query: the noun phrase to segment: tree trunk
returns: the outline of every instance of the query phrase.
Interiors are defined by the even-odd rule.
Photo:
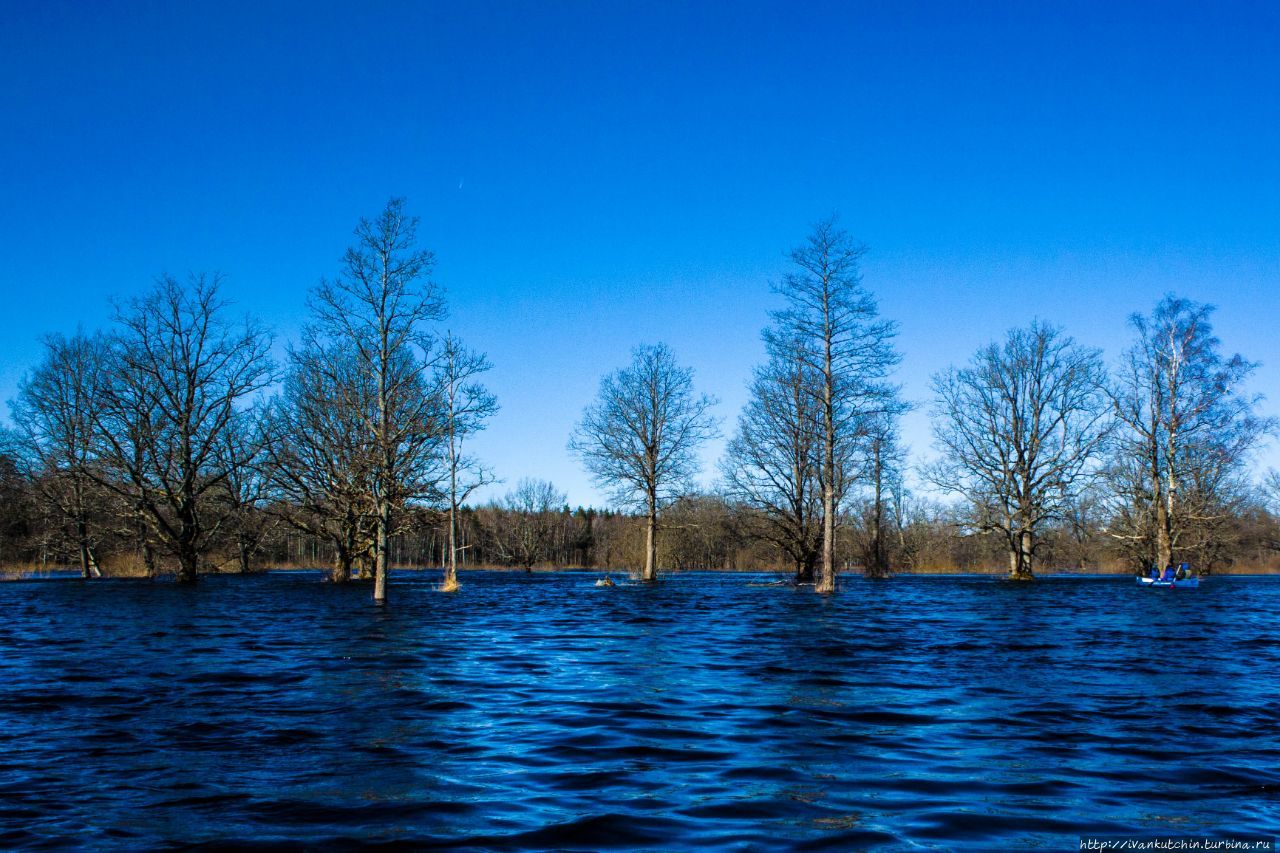
[[[829,329],[829,307],[824,289],[824,321],[827,325],[824,344],[824,428],[823,539],[821,568],[815,580],[815,591],[819,593],[831,593],[835,591],[835,515],[836,511],[835,488],[835,454],[834,385],[831,335]]]
[[[89,547],[85,540],[82,538],[79,547],[82,578],[87,579],[91,578],[91,557]]]
[[[385,499],[380,502],[376,528],[375,563],[374,592],[374,601],[379,604],[385,604],[388,569],[390,506]]]
[[[1173,563],[1172,536],[1172,522],[1173,486],[1171,481],[1165,488],[1156,492],[1156,555],[1157,565],[1162,568]]]
[[[646,552],[642,580],[649,582],[656,581],[656,538],[657,516],[656,499],[651,493],[649,501],[646,523]]]
[[[823,544],[820,566],[815,579],[815,591],[822,593],[835,592],[835,561],[834,557],[835,531],[835,509],[834,484],[829,482],[824,485],[823,504]]]
[[[181,583],[194,583],[197,579],[199,556],[193,548],[183,547],[178,556],[178,571],[175,579]]]
[[[883,532],[883,502],[882,498],[883,482],[881,448],[878,439],[874,449],[874,484],[872,562],[871,570],[868,574],[875,577],[883,577],[888,575],[888,569]]]
[[[335,554],[334,565],[331,571],[330,580],[337,583],[345,583],[350,581],[352,569],[352,555],[351,550],[339,543],[335,548]]]
[[[1011,544],[1010,558],[1011,566],[1010,579],[1019,580],[1034,580],[1033,567],[1033,539],[1031,530],[1022,529],[1014,534]]]
[[[446,569],[443,588],[447,590],[457,588],[457,522],[456,518],[457,506],[451,502],[449,514],[449,536],[448,540],[449,556],[448,565]],[[456,492],[456,484],[454,487]]]

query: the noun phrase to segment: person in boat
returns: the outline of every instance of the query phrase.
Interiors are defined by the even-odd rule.
[[[1150,569],[1150,577],[1152,581],[1159,580],[1160,576],[1160,571],[1159,566],[1153,563]]]
[[[1172,582],[1175,578],[1175,570],[1174,566],[1171,562],[1165,569],[1161,579],[1163,581]]]

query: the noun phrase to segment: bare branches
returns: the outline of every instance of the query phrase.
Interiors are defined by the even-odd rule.
[[[494,481],[494,474],[477,459],[464,452],[464,443],[475,433],[483,429],[487,420],[498,411],[497,399],[476,379],[492,367],[484,355],[469,350],[450,333],[443,342],[435,374],[435,386],[442,405],[442,417],[445,436],[444,449],[448,496],[449,532],[449,557],[444,588],[456,588],[458,525],[457,518],[460,507],[476,489]]]
[[[718,424],[708,411],[718,402],[709,395],[694,395],[692,370],[680,367],[666,344],[636,347],[631,365],[603,377],[597,400],[587,407],[569,442],[569,450],[580,459],[596,481],[621,505],[644,508],[649,520],[644,579],[656,578],[656,531],[658,511],[689,489],[699,468],[697,449],[707,440],[718,434]]]
[[[430,252],[417,247],[418,220],[404,213],[404,199],[394,198],[375,220],[362,219],[355,230],[356,242],[344,254],[341,276],[318,285],[311,302],[319,336],[343,348],[353,363],[359,382],[356,390],[338,389],[347,408],[359,413],[369,434],[370,464],[370,501],[375,510],[375,601],[385,601],[388,566],[388,544],[393,512],[412,499],[435,496],[441,473],[433,466],[445,435],[439,397],[432,392],[433,339],[425,324],[446,314],[442,294],[429,276],[435,260]],[[362,406],[365,390],[373,392],[369,407]]]
[[[152,291],[117,308],[118,332],[111,338],[103,380],[97,384],[98,405],[94,412],[97,456],[102,465],[88,468],[100,484],[128,498],[177,560],[179,579],[192,582],[223,518],[208,493],[224,487],[229,471],[222,463],[227,435],[234,427],[240,405],[274,380],[269,336],[249,319],[236,325],[225,318],[226,304],[219,294],[220,277],[193,275],[185,286],[167,275],[158,279]]]
[[[896,325],[879,319],[875,300],[862,286],[859,265],[866,249],[837,226],[835,216],[814,225],[806,241],[790,253],[795,269],[775,289],[787,299],[787,309],[773,313],[773,327],[765,333],[771,353],[785,352],[787,358],[794,359],[809,380],[804,386],[818,410],[817,416],[820,439],[820,457],[817,470],[822,494],[822,551],[815,589],[828,593],[835,589],[835,545],[840,503],[853,470],[853,461],[870,420],[882,416],[891,416],[901,411],[897,388],[886,380],[901,358],[893,347]]]
[[[962,494],[970,502],[973,524],[979,529],[1001,533],[1008,545],[1012,577],[1031,577],[1039,527],[1047,521],[1062,518],[1074,498],[1095,473],[1097,457],[1109,433],[1105,394],[1105,374],[1098,351],[1079,346],[1053,326],[1033,322],[1029,328],[1011,330],[1004,343],[983,347],[966,368],[946,370],[935,377],[934,437],[942,458],[929,477],[941,488]]]
[[[1261,397],[1242,393],[1242,385],[1257,367],[1238,354],[1224,358],[1210,321],[1214,307],[1167,294],[1148,317],[1136,313],[1129,318],[1137,338],[1124,355],[1109,394],[1115,414],[1122,425],[1110,474],[1115,487],[1113,536],[1124,543],[1135,562],[1168,565],[1179,555],[1194,557],[1208,570],[1211,556],[1204,548],[1215,538],[1204,531],[1226,514],[1231,495],[1240,492],[1231,485],[1262,438],[1276,430],[1276,420],[1255,414]]]

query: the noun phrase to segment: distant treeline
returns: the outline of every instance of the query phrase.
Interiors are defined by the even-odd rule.
[[[207,571],[252,571],[273,565],[325,567],[335,582],[372,577],[375,600],[385,601],[391,565],[443,566],[445,590],[456,588],[459,567],[484,566],[626,568],[651,581],[661,569],[781,569],[829,593],[837,573],[1006,569],[1011,578],[1030,579],[1037,568],[1130,570],[1188,560],[1202,570],[1275,568],[1280,561],[1280,477],[1251,470],[1256,451],[1278,428],[1244,387],[1257,365],[1223,351],[1211,325],[1212,307],[1170,295],[1131,319],[1132,339],[1113,365],[1051,324],[1035,321],[982,348],[965,363],[935,375],[930,410],[938,461],[914,466],[900,440],[899,418],[912,407],[895,382],[897,326],[882,317],[860,274],[861,247],[828,218],[792,251],[790,272],[772,286],[781,303],[763,331],[767,359],[753,371],[747,403],[733,424],[713,494],[698,490],[699,448],[726,425],[666,344],[637,346],[628,365],[606,374],[568,439],[568,448],[610,497],[613,510],[571,509],[554,483],[522,479],[500,500],[480,506],[471,498],[496,475],[468,450],[499,404],[481,382],[490,361],[438,327],[447,306],[431,275],[434,257],[417,244],[417,222],[396,198],[373,220],[361,220],[336,274],[311,291],[308,322],[281,366],[271,360],[272,336],[251,319],[233,318],[215,276],[161,277],[148,292],[119,305],[111,329],[46,337],[44,359],[25,376],[11,408],[14,426],[0,437],[0,562],[13,568],[76,565],[84,576],[172,574],[188,583]],[[951,504],[924,500],[909,487],[918,481],[955,498]]]
[[[458,516],[459,568],[588,569],[636,572],[644,565],[646,523],[642,515],[590,508],[517,509],[504,500],[484,505],[461,507]],[[793,562],[762,533],[768,521],[757,511],[714,494],[683,496],[668,509],[658,540],[658,560],[664,571],[793,571]],[[1007,555],[999,539],[970,530],[962,508],[929,501],[913,501],[900,508],[892,506],[887,528],[887,557],[895,572],[1007,572]],[[79,564],[76,537],[53,519],[37,487],[19,475],[11,459],[0,459],[0,571],[37,573]],[[329,571],[337,556],[330,540],[300,530],[282,520],[293,510],[266,506],[254,510],[261,533],[247,564],[242,564],[235,532],[222,536],[207,557],[206,570],[224,572],[258,571],[274,568],[316,568]],[[1256,503],[1227,521],[1211,554],[1188,557],[1208,570],[1280,572],[1280,517]],[[1132,571],[1133,564],[1102,528],[1095,504],[1068,520],[1045,529],[1040,561],[1048,571]],[[411,509],[389,544],[392,566],[439,569],[448,565],[448,514],[432,508]],[[863,505],[848,513],[837,540],[837,560],[842,572],[862,572],[875,558],[875,533],[871,506]],[[126,532],[112,536],[106,524],[94,543],[103,573],[108,576],[147,576],[148,570],[134,538]],[[353,562],[355,577],[371,579],[374,564],[370,542]]]

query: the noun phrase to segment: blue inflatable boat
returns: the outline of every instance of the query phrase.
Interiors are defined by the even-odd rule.
[[[1169,566],[1161,573],[1153,566],[1151,576],[1139,576],[1135,579],[1140,586],[1163,588],[1195,588],[1199,586],[1199,577],[1191,569],[1188,563],[1181,563],[1176,571],[1173,566]]]
[[[1158,579],[1147,577],[1137,577],[1137,583],[1141,586],[1147,587],[1190,588],[1196,588],[1199,584],[1199,579],[1196,575],[1180,579],[1166,580],[1162,578]]]

